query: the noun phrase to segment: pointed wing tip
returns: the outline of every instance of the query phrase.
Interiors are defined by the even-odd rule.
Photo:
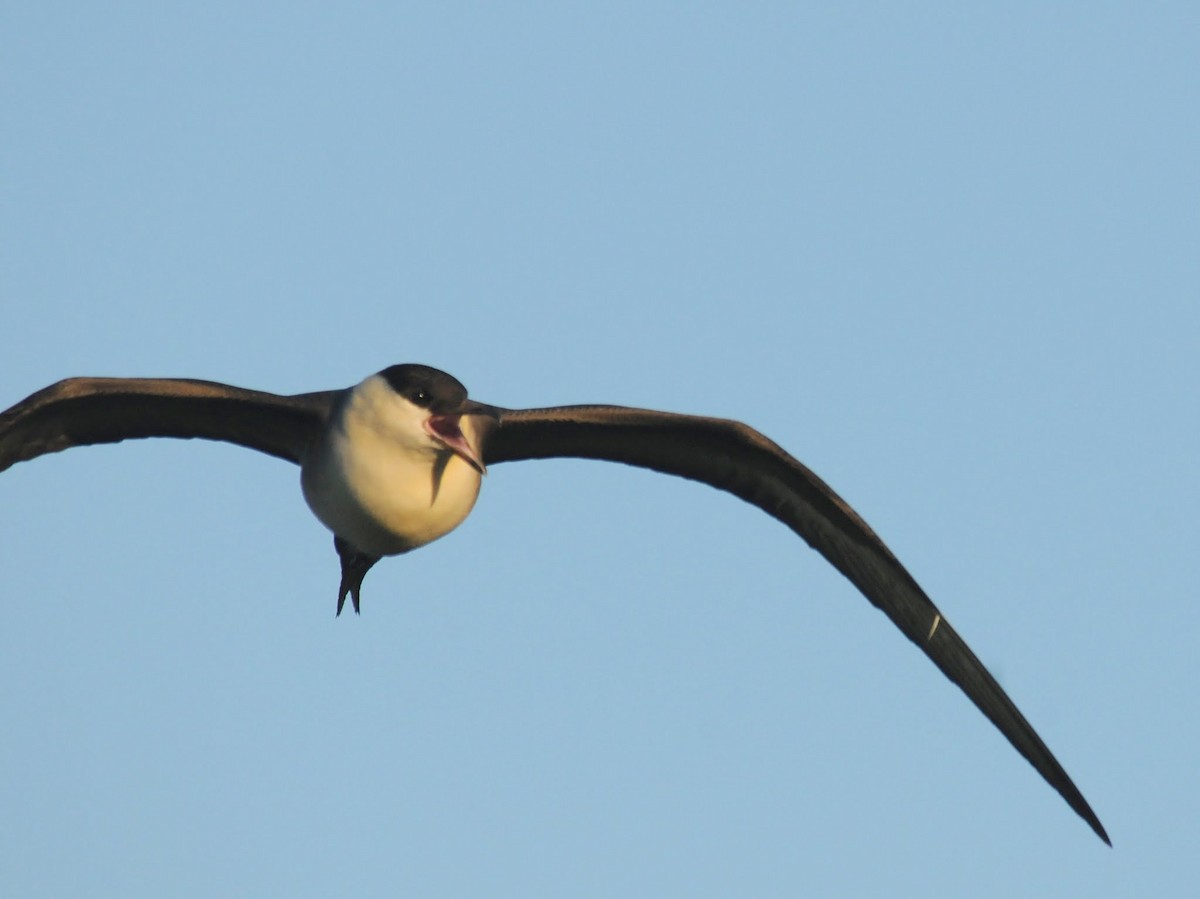
[[[1084,816],[1086,821],[1096,834],[1108,847],[1112,848],[1113,844],[1105,829],[1097,817],[1093,813]],[[1090,812],[1090,808],[1087,810]]]
[[[1072,810],[1078,815],[1107,846],[1112,847],[1112,842],[1100,820],[1080,791],[1062,769],[1058,766],[1060,778],[1052,778],[1042,774],[1067,803]],[[1057,762],[1051,757],[1052,762],[1057,766]]]

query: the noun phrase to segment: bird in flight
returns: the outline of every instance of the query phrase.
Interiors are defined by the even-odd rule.
[[[337,614],[348,595],[357,614],[363,577],[381,557],[408,552],[450,532],[471,513],[487,466],[517,460],[570,457],[619,462],[705,483],[749,502],[789,527],[844,575],[953,681],[1106,844],[1112,845],[1103,826],[1076,786],[1012,701],[903,566],[860,516],[815,474],[759,432],[737,421],[607,405],[585,405],[515,410],[475,402],[453,376],[422,364],[393,365],[348,389],[285,396],[192,379],[69,378],[39,391],[0,414],[0,472],[17,463],[72,447],[151,437],[202,438],[235,443],[300,465],[303,494],[314,515],[332,531],[341,566]]]

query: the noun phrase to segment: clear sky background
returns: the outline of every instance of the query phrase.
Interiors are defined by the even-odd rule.
[[[1108,850],[919,651],[798,538],[759,511],[708,488],[614,465],[568,461],[495,466],[472,518],[449,538],[370,572],[361,617],[333,618],[339,569],[329,536],[303,506],[296,468],[234,446],[151,440],[50,456],[0,474],[4,622],[0,636],[0,888],[7,896],[578,897],[649,896],[1195,896],[1200,835],[1200,613],[1195,521],[1200,502],[1200,15],[1195,4],[703,4],[79,4],[9,1],[0,8],[0,408],[66,375],[194,376],[287,393],[346,386],[393,362],[422,361],[455,373],[479,399],[509,406],[599,401],[725,416],[750,422],[805,461],[861,511],[1003,683],[1093,804],[1116,844]]]

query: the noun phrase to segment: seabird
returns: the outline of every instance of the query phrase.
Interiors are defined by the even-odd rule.
[[[571,457],[619,462],[701,482],[740,497],[788,526],[843,574],[952,680],[1099,836],[1111,846],[1104,828],[1079,790],[1011,700],[912,577],[860,516],[815,474],[759,432],[737,421],[607,405],[585,405],[516,410],[474,402],[454,377],[422,364],[394,365],[347,389],[285,396],[192,379],[68,378],[37,392],[0,415],[0,472],[16,463],[72,447],[150,437],[201,438],[231,442],[300,464],[303,495],[316,517],[332,531],[341,566],[337,614],[349,594],[357,614],[363,576],[381,557],[408,552],[450,532],[471,513],[486,466],[517,460]]]

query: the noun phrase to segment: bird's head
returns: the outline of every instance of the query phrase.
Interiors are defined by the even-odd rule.
[[[437,452],[452,451],[481,473],[486,473],[480,440],[485,428],[476,426],[476,417],[485,420],[495,420],[499,413],[495,408],[469,399],[466,388],[454,377],[440,370],[420,364],[398,364],[383,370],[377,376],[385,382],[394,394],[411,433],[420,434],[419,440],[424,440],[429,448]]]

